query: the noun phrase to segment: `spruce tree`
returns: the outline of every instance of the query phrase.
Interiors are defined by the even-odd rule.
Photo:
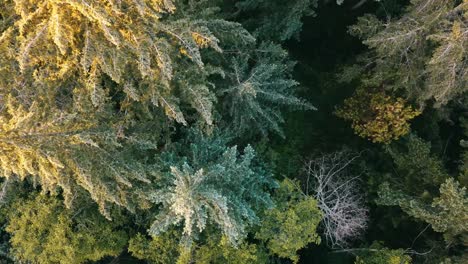
[[[379,20],[375,15],[366,15],[360,18],[357,24],[350,28],[350,33],[362,39],[371,50],[368,54],[360,58],[362,64],[348,73],[369,73],[363,80],[388,89],[402,92],[408,97],[423,106],[429,101],[434,100],[436,108],[442,106],[466,93],[468,76],[466,49],[468,38],[468,33],[467,15],[468,5],[467,1],[449,0],[434,1],[422,0],[413,0],[406,8],[400,17],[390,18],[386,21]]]
[[[160,189],[151,194],[151,200],[160,207],[155,220],[148,231],[152,235],[157,235],[165,231],[172,225],[183,225],[184,240],[189,242],[199,234],[205,230],[208,225],[212,225],[218,228],[231,244],[235,244],[246,236],[247,228],[259,222],[258,211],[273,205],[267,190],[276,184],[268,173],[261,168],[254,159],[255,153],[252,147],[246,146],[241,155],[236,147],[227,147],[222,138],[204,136],[198,132],[192,132],[189,137],[193,140],[163,154],[162,163],[157,172],[163,180]]]

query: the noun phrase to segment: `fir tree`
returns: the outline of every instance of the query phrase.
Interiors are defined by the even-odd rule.
[[[3,82],[9,82],[4,87],[10,90],[12,85],[22,83],[33,86],[41,86],[49,95],[72,88],[84,91],[96,107],[100,106],[110,99],[111,91],[119,91],[125,94],[122,106],[129,101],[136,101],[161,107],[169,117],[183,124],[187,124],[186,118],[181,110],[181,99],[196,109],[209,125],[211,121],[211,107],[213,99],[205,83],[192,83],[180,80],[185,68],[198,67],[198,78],[204,80],[209,74],[202,59],[202,49],[209,48],[221,52],[218,38],[211,32],[210,27],[217,26],[230,30],[226,34],[237,32],[245,33],[238,24],[208,17],[212,12],[199,12],[204,5],[190,1],[186,4],[179,2],[180,10],[176,9],[175,2],[170,0],[118,1],[90,0],[82,1],[26,1],[16,0],[3,3],[0,42],[0,50],[4,55],[0,60],[0,76]],[[179,97],[180,90],[191,95]]]
[[[440,193],[439,197],[434,198],[431,204],[427,204],[416,198],[397,190],[392,189],[388,183],[384,183],[380,188],[377,203],[384,205],[395,205],[400,206],[403,211],[415,218],[429,223],[435,231],[443,233],[447,243],[455,242],[456,236],[462,236],[466,239],[468,228],[466,224],[468,217],[468,197],[466,193],[466,187],[462,187],[459,183],[452,178],[448,178],[440,187]]]
[[[151,200],[156,204],[161,204],[158,214],[149,231],[150,235],[157,235],[167,230],[169,226],[183,223],[185,238],[189,241],[203,231],[208,225],[212,224],[219,228],[231,243],[235,245],[238,241],[244,238],[248,227],[258,223],[259,219],[257,215],[258,210],[272,205],[271,199],[266,191],[268,187],[276,185],[270,175],[261,169],[254,160],[255,153],[251,146],[246,146],[241,156],[236,147],[226,147],[222,139],[205,137],[200,134],[191,133],[193,139],[188,150],[184,149],[187,143],[166,154],[158,173],[167,182],[159,190],[151,194]]]
[[[44,109],[34,102],[29,106],[22,105],[12,95],[4,98],[4,106],[0,113],[0,173],[2,177],[23,179],[32,177],[35,183],[39,184],[44,192],[49,192],[53,194],[61,193],[65,199],[65,203],[70,206],[75,198],[83,189],[87,191],[93,200],[97,202],[102,213],[109,217],[106,208],[109,204],[116,204],[127,208],[133,211],[140,196],[136,187],[150,183],[149,175],[144,165],[133,158],[126,151],[137,148],[141,150],[155,147],[151,141],[139,140],[137,135],[126,136],[118,128],[114,128],[103,120],[78,112],[72,113],[56,110],[43,113]]]
[[[252,131],[252,127],[264,134],[273,131],[284,137],[280,124],[285,123],[281,113],[281,108],[287,106],[291,108],[306,110],[316,109],[305,101],[298,98],[293,95],[293,88],[299,84],[291,78],[291,72],[294,66],[292,62],[287,59],[287,53],[280,46],[269,43],[262,43],[259,47],[249,53],[232,58],[230,70],[225,74],[229,81],[227,87],[219,90],[219,94],[224,96],[223,105],[231,119],[231,126],[230,128],[234,135],[242,134],[248,131]]]
[[[362,68],[357,71],[371,73],[365,81],[380,85],[385,84],[387,89],[403,91],[407,97],[423,105],[430,100],[435,100],[435,107],[444,105],[466,92],[468,73],[466,65],[466,49],[468,38],[466,16],[468,5],[467,1],[447,0],[438,1],[428,0],[413,0],[401,17],[395,18],[388,21],[380,21],[375,15],[366,15],[360,18],[357,24],[351,27],[350,32],[354,35],[360,37],[371,50],[369,54],[362,58]]]

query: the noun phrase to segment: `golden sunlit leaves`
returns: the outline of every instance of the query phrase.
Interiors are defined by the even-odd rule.
[[[344,105],[336,111],[336,115],[344,119],[352,122],[352,127],[357,135],[367,138],[373,142],[378,143],[388,143],[408,133],[410,129],[409,121],[419,115],[419,111],[414,110],[411,106],[407,106],[405,100],[401,98],[394,98],[380,91],[376,92],[368,91],[361,87],[357,89],[356,93],[352,97],[345,100]]]

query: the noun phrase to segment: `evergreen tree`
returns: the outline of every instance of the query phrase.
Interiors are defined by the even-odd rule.
[[[286,2],[275,0],[271,1],[263,0],[243,0],[236,2],[236,6],[241,14],[255,12],[256,15],[248,18],[244,23],[246,27],[253,30],[255,35],[262,39],[266,39],[278,41],[284,41],[293,37],[298,38],[302,25],[302,18],[306,16],[314,16],[315,14],[314,10],[317,6],[317,0],[294,0]]]
[[[219,27],[226,30],[225,34],[245,33],[238,24],[209,17],[213,12],[211,7],[201,13],[206,4],[193,1],[184,2],[167,0],[119,1],[90,0],[86,1],[28,1],[17,0],[5,2],[2,12],[0,51],[8,56],[2,56],[0,75],[2,82],[9,82],[7,88],[20,83],[32,86],[40,86],[50,94],[78,89],[84,91],[96,107],[103,105],[115,91],[123,93],[122,108],[131,100],[162,107],[168,116],[180,123],[187,124],[186,118],[181,110],[181,100],[195,108],[209,125],[212,121],[210,117],[213,98],[205,95],[210,93],[205,81],[200,83],[191,83],[186,80],[180,80],[178,76],[184,76],[184,69],[198,72],[198,78],[204,80],[210,74],[202,60],[202,49],[209,47],[221,53],[218,38],[212,34],[210,27]],[[192,95],[179,97],[180,91]],[[180,9],[176,9],[176,3]]]
[[[255,36],[263,40],[267,39],[272,41],[283,42],[292,38],[299,39],[299,33],[301,32],[304,18],[317,15],[315,10],[319,4],[319,0],[290,0],[286,2],[279,0],[239,0],[235,2],[236,10],[235,14],[240,18],[242,22],[248,29],[252,31]],[[341,5],[345,0],[336,0],[336,4]]]
[[[406,142],[403,147],[400,147],[396,144],[390,145],[387,150],[393,160],[396,175],[393,176],[394,182],[401,185],[400,189],[422,198],[430,198],[430,193],[435,193],[438,189],[438,188],[449,176],[445,169],[441,160],[431,152],[431,147],[430,143],[425,141],[413,134],[411,134],[406,138]]]
[[[373,15],[366,15],[360,18],[357,24],[350,28],[351,34],[360,37],[371,50],[366,56],[361,57],[362,65],[354,68],[349,73],[369,73],[363,77],[365,81],[378,85],[385,85],[386,89],[404,92],[407,97],[418,102],[422,107],[428,100],[434,100],[436,107],[444,105],[466,92],[468,78],[466,49],[468,38],[466,17],[468,6],[467,1],[449,0],[436,1],[428,0],[413,0],[400,17],[391,18],[387,21],[382,21]]]
[[[223,108],[229,114],[230,120],[230,125],[229,129],[236,135],[242,134],[248,131],[259,131],[264,134],[270,131],[273,131],[284,137],[280,124],[285,123],[281,113],[281,107],[288,106],[292,108],[307,110],[316,109],[305,101],[298,98],[293,95],[293,89],[298,83],[291,78],[291,71],[295,64],[287,59],[288,54],[280,46],[269,43],[263,43],[253,51],[232,58],[230,69],[225,73],[228,80],[227,87],[219,90],[219,94],[224,97],[223,104]]]
[[[417,219],[427,222],[431,225],[434,231],[444,233],[444,238],[448,243],[453,242],[456,237],[461,235],[466,238],[468,230],[466,223],[468,216],[468,197],[466,193],[466,187],[461,187],[459,183],[452,178],[448,178],[440,187],[440,193],[439,197],[434,198],[431,204],[427,204],[400,191],[392,189],[388,183],[384,183],[379,190],[379,197],[376,203],[384,205],[395,205],[400,206],[403,211]]]
[[[110,217],[106,209],[109,203],[126,207],[130,210],[134,210],[137,201],[143,198],[136,187],[150,183],[148,172],[145,165],[135,160],[127,151],[137,148],[141,150],[155,148],[153,143],[137,136],[125,136],[118,127],[114,128],[108,121],[78,112],[72,113],[49,108],[49,112],[44,112],[39,103],[34,102],[28,106],[21,105],[13,96],[4,97],[4,106],[0,112],[0,173],[2,177],[12,178],[17,177],[23,180],[31,176],[35,183],[39,184],[44,192],[49,192],[53,194],[62,193],[67,205],[71,206],[74,197],[81,193],[81,189],[86,190],[93,200],[97,202],[102,213]]]
[[[150,195],[152,202],[161,205],[158,214],[149,231],[150,235],[157,235],[167,230],[169,226],[183,222],[185,238],[190,240],[205,229],[209,224],[213,224],[220,229],[230,242],[234,245],[246,235],[246,228],[259,222],[257,214],[258,210],[273,205],[267,189],[276,185],[269,174],[256,164],[254,150],[248,145],[241,156],[236,147],[226,147],[224,139],[205,137],[198,132],[192,132],[189,137],[193,139],[190,144],[187,142],[164,154],[161,167],[158,172],[165,181],[165,184],[161,183],[161,188]]]

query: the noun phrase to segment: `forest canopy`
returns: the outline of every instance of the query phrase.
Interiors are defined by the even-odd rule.
[[[1,0],[0,5],[0,263],[181,263],[352,263],[356,264],[429,263],[468,263],[468,95],[467,91],[468,1],[462,0],[29,0]]]

